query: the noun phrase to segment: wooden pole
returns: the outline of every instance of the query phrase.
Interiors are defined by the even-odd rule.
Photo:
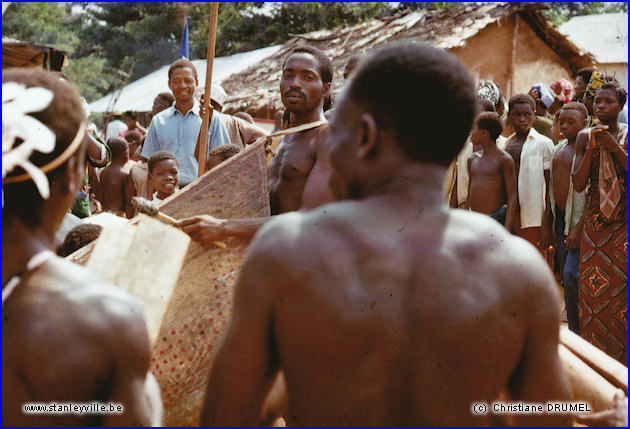
[[[204,104],[206,107],[206,111],[202,118],[202,122],[197,142],[198,152],[198,178],[206,172],[206,161],[208,145],[208,134],[209,126],[212,116],[213,110],[210,103],[211,93],[212,72],[216,38],[216,31],[218,16],[218,12],[219,2],[211,2],[211,11],[209,21],[209,32],[207,50],[206,78],[204,92]]]

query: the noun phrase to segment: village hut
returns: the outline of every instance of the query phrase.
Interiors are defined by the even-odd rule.
[[[279,89],[280,72],[284,58],[291,49],[298,45],[307,43],[317,46],[330,56],[334,65],[333,94],[338,93],[343,83],[342,71],[346,62],[354,53],[367,53],[386,43],[401,40],[414,40],[450,50],[464,62],[477,79],[490,79],[498,83],[507,98],[516,93],[527,92],[532,85],[538,82],[552,82],[559,78],[571,79],[578,69],[592,65],[593,57],[590,53],[583,51],[552,26],[542,13],[540,3],[481,3],[474,5],[437,10],[403,11],[395,16],[383,17],[350,27],[327,30],[292,36],[277,53],[268,57],[249,69],[225,79],[222,84],[229,95],[224,109],[228,112],[245,111],[256,117],[269,118],[282,107]]]
[[[2,68],[6,69],[14,67],[42,67],[49,70],[60,71],[65,64],[65,62],[68,52],[50,46],[34,44],[34,43],[7,38],[3,38],[2,43]]]

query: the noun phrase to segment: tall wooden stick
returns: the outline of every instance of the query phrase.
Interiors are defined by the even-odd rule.
[[[207,51],[206,81],[204,91],[204,96],[206,108],[206,114],[203,115],[200,131],[197,142],[198,152],[198,178],[206,172],[206,162],[208,143],[208,133],[210,121],[212,117],[213,110],[210,102],[213,64],[216,38],[216,31],[218,16],[218,12],[219,2],[211,2],[211,11],[209,21],[209,31]]]

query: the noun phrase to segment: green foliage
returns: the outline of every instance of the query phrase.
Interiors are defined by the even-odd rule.
[[[73,29],[76,19],[71,13],[71,7],[69,3],[39,3],[13,2],[7,9],[2,17],[2,31],[3,37],[8,37],[23,41],[28,41],[36,44],[53,45],[60,50],[73,51],[79,43],[79,37]]]
[[[574,16],[608,13],[615,13],[622,12],[627,13],[627,2],[545,2],[546,9],[543,12],[548,19],[556,26],[563,24]]]
[[[69,64],[64,70],[73,78],[88,101],[93,101],[111,91],[126,79],[118,71],[129,72],[133,64],[133,73],[129,80],[134,80],[178,58],[185,15],[189,17],[190,58],[206,58],[210,2],[141,2],[119,3],[112,2],[40,3],[13,2],[3,14],[2,28],[3,36],[40,44],[51,45],[70,52]],[[285,42],[289,35],[349,26],[380,16],[390,16],[403,9],[440,9],[463,6],[471,3],[437,2],[401,2],[397,4],[382,2],[273,2],[220,2],[215,53],[218,57]],[[577,15],[598,13],[627,12],[627,3],[581,2],[547,2],[545,13],[556,26]]]

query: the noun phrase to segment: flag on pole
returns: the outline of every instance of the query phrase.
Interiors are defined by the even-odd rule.
[[[189,41],[188,22],[188,18],[186,15],[185,20],[185,26],[183,32],[180,53],[180,57],[190,58],[189,57]]]

